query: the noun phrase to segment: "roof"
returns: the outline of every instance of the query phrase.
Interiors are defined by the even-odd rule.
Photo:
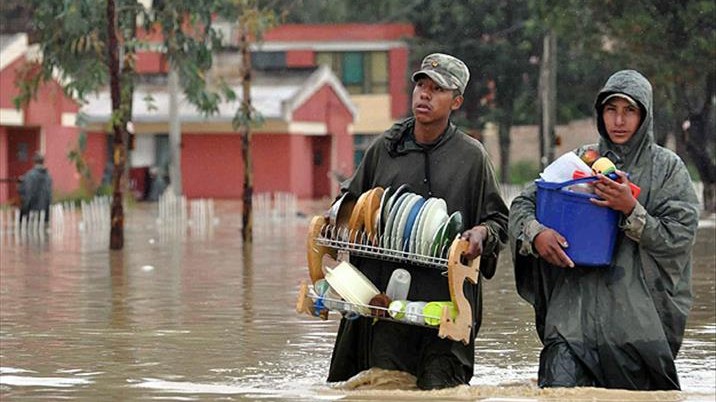
[[[282,24],[270,30],[264,34],[262,41],[269,42],[273,41],[300,42],[306,41],[313,42],[326,42],[365,41],[392,41],[405,39],[415,36],[414,27],[410,24],[393,23],[385,24],[370,24],[351,23],[347,24]]]
[[[20,34],[8,35],[0,35],[0,71],[1,71],[11,64],[19,57],[23,56],[28,51],[28,39],[27,34],[19,33]]]
[[[282,71],[278,73],[255,73],[251,88],[252,106],[267,120],[273,119],[288,122],[292,121],[292,113],[321,88],[325,85],[329,85],[345,105],[355,119],[357,110],[344,87],[328,67],[324,66],[312,70]],[[133,97],[133,119],[134,124],[167,122],[169,118],[169,94],[165,86],[145,86],[136,87]],[[206,117],[180,94],[179,113],[181,122],[231,122],[240,105],[242,94],[241,85],[233,86],[238,99],[233,102],[222,102],[219,106],[219,113]],[[90,97],[80,111],[86,123],[106,123],[111,117],[111,100],[109,90],[104,90]],[[148,95],[154,100],[150,104],[146,100]]]
[[[272,29],[265,34],[260,41],[251,45],[251,50],[266,51],[284,51],[300,49],[307,50],[333,52],[360,51],[385,51],[396,48],[408,48],[406,40],[415,36],[414,27],[410,24],[366,24],[354,23],[352,24],[284,24]]]

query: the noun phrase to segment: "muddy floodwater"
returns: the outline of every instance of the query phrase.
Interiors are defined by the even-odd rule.
[[[702,221],[694,253],[693,286],[695,301],[677,363],[683,392],[630,392],[593,389],[541,390],[535,386],[540,345],[534,330],[532,309],[516,295],[509,255],[503,253],[496,277],[484,284],[484,324],[476,343],[475,375],[470,386],[431,392],[416,390],[410,379],[395,373],[370,372],[350,384],[334,387],[324,383],[339,318],[334,312],[325,320],[294,312],[299,281],[307,279],[305,244],[308,219],[327,204],[299,204],[299,217],[258,217],[255,223],[255,242],[250,252],[244,252],[240,234],[240,205],[234,202],[216,203],[210,224],[199,227],[159,221],[156,204],[140,204],[127,208],[125,248],[117,253],[108,251],[108,230],[69,224],[61,230],[21,235],[5,229],[0,237],[0,401],[66,400],[71,401],[203,401],[430,400],[474,400],[527,401],[550,400],[611,401],[615,400],[714,401],[716,394],[716,243],[713,217]]]

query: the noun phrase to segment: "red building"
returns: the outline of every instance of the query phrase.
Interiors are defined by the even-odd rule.
[[[252,49],[252,62],[256,73],[252,82],[252,104],[266,120],[262,126],[253,130],[252,144],[255,192],[281,191],[290,192],[302,198],[314,198],[334,195],[337,190],[337,177],[349,176],[370,140],[408,112],[408,44],[404,41],[415,35],[412,26],[405,24],[349,24],[345,25],[282,25],[266,33],[263,42]],[[48,167],[55,180],[55,197],[66,194],[79,187],[79,177],[67,159],[67,151],[76,144],[80,129],[74,126],[78,105],[63,96],[58,84],[48,85],[25,111],[14,111],[11,100],[17,93],[14,83],[17,69],[27,60],[28,47],[25,40],[24,46],[13,46],[15,56],[10,63],[3,43],[0,104],[0,178],[15,177],[30,167],[32,153],[37,149],[45,152]],[[205,119],[187,102],[180,102],[182,187],[184,194],[190,197],[239,198],[242,191],[243,163],[241,159],[241,137],[230,125],[239,103],[221,105],[219,114]],[[141,81],[136,89],[132,119],[136,134],[129,161],[133,178],[139,183],[149,166],[165,170],[169,164],[167,69],[166,59],[154,50],[138,54],[137,69]],[[89,99],[81,111],[86,125],[81,128],[88,133],[86,158],[97,182],[107,175],[111,145],[106,128],[110,113],[109,94],[105,90]],[[237,52],[217,53],[212,75],[236,82],[238,67]],[[15,187],[5,183],[0,188],[0,204],[10,201]],[[151,106],[144,100],[148,94],[153,100]],[[224,24],[223,28],[231,32],[232,26]]]
[[[268,69],[306,67],[324,64],[330,66],[346,88],[359,113],[354,124],[355,165],[360,160],[363,152],[375,135],[382,133],[397,120],[409,115],[409,47],[407,41],[416,36],[412,24],[393,23],[389,24],[318,24],[314,25],[294,24],[281,25],[266,33],[262,42],[254,48],[253,63],[255,67]]]
[[[351,127],[355,114],[355,110],[345,90],[330,69],[323,67],[317,69],[287,72],[279,76],[257,73],[254,77],[251,90],[252,104],[265,120],[260,127],[252,129],[252,148],[255,192],[290,192],[302,198],[313,198],[329,196],[337,191],[337,183],[331,179],[331,174],[347,175],[353,172]],[[186,197],[240,198],[242,194],[243,166],[241,155],[241,135],[232,128],[232,119],[241,102],[221,103],[218,114],[206,118],[182,97],[179,109],[182,136],[181,145],[182,189]],[[169,109],[169,95],[165,86],[142,85],[135,89],[132,121],[136,135],[135,146],[130,156],[132,165],[135,169],[152,166],[165,169],[169,162],[168,131]],[[82,110],[92,140],[107,139],[102,130],[111,115],[111,101],[108,91],[103,91],[91,99]],[[236,86],[235,91],[239,96],[242,89]],[[151,104],[144,99],[148,96],[153,98]]]
[[[79,176],[67,157],[67,153],[76,146],[79,130],[74,126],[79,105],[63,95],[62,87],[54,81],[41,86],[37,95],[27,106],[19,110],[14,107],[13,99],[20,93],[15,84],[20,69],[30,60],[37,57],[37,51],[30,47],[25,34],[0,35],[0,204],[17,202],[16,179],[33,166],[32,156],[38,151],[45,154],[45,164],[53,177],[53,186],[55,194],[67,194],[79,188]],[[91,159],[99,167],[100,159]]]

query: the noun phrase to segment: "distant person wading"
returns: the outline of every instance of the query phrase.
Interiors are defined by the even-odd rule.
[[[30,211],[45,211],[44,219],[45,223],[49,223],[49,210],[52,198],[52,179],[47,169],[44,165],[44,156],[38,153],[33,158],[35,166],[31,169],[20,178],[19,191],[21,206],[20,220],[28,219]]]

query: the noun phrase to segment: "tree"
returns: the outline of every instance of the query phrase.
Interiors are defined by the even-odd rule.
[[[267,9],[259,9],[256,0],[238,0],[236,5],[239,16],[238,25],[240,30],[239,39],[239,49],[241,56],[241,65],[240,70],[242,89],[241,103],[233,119],[233,126],[235,130],[241,130],[242,140],[242,157],[244,166],[242,214],[242,239],[245,247],[252,244],[253,213],[252,208],[253,184],[253,170],[251,148],[251,127],[262,123],[262,117],[253,107],[251,101],[251,73],[252,69],[250,49],[251,40],[260,41],[265,30],[276,24],[275,13]]]
[[[33,29],[43,54],[38,66],[29,66],[25,69],[16,103],[18,107],[32,98],[41,82],[57,78],[67,94],[82,103],[89,94],[109,85],[112,101],[112,115],[110,123],[114,134],[113,151],[113,199],[111,211],[110,249],[122,249],[124,242],[123,187],[127,148],[127,125],[131,118],[131,102],[134,90],[134,61],[137,47],[144,45],[137,32],[137,20],[143,21],[143,31],[159,30],[171,64],[177,66],[180,81],[187,99],[207,115],[217,112],[222,93],[229,98],[233,93],[221,86],[218,92],[209,88],[204,77],[212,62],[212,50],[220,46],[220,34],[212,28],[213,14],[225,6],[225,2],[218,0],[186,0],[167,2],[155,1],[155,8],[148,10],[135,0],[69,0],[62,2],[50,2],[38,0],[34,3]]]
[[[450,53],[463,60],[471,69],[470,83],[466,90],[463,114],[469,125],[479,128],[489,121],[496,122],[498,127],[500,148],[500,180],[507,183],[509,176],[510,158],[509,151],[511,142],[510,133],[520,102],[525,102],[524,97],[528,93],[533,109],[531,113],[532,123],[536,114],[536,85],[538,74],[538,66],[534,61],[541,47],[541,35],[532,21],[528,2],[489,1],[481,0],[438,1],[421,1],[410,16],[420,38],[412,53],[418,57],[434,52]]]
[[[690,0],[677,2],[640,0],[627,3],[621,2],[591,0],[587,2],[574,0],[568,2],[552,0],[541,3],[548,19],[577,53],[575,57],[591,60],[610,68],[610,72],[624,68],[633,68],[643,72],[652,83],[654,92],[656,141],[662,145],[670,134],[676,141],[676,152],[691,161],[697,170],[704,185],[703,197],[705,209],[712,212],[716,211],[716,129],[714,123],[716,87],[716,3],[708,0]],[[602,84],[608,74],[600,74]]]

